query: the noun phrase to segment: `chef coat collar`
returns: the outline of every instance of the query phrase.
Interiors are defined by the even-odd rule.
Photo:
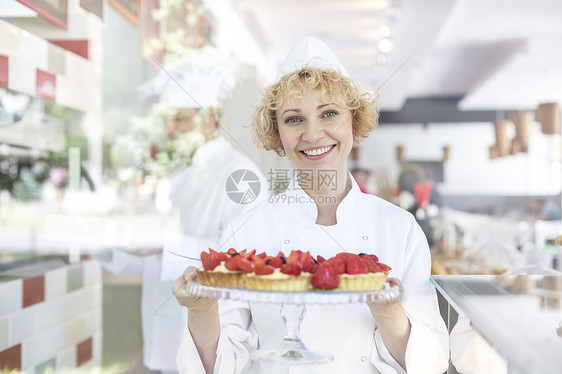
[[[192,160],[192,165],[197,165],[203,163],[207,163],[213,160],[216,156],[220,154],[230,147],[230,143],[225,139],[221,136],[217,136],[217,137],[207,142],[197,149],[194,154]]]
[[[309,219],[316,223],[318,213],[316,205],[301,187],[297,179],[297,172],[291,181],[286,191],[288,195],[288,202],[292,196],[296,197],[293,201],[299,202],[289,205],[299,211]],[[361,190],[348,170],[348,182],[351,182],[351,189],[340,203],[337,209],[336,214],[338,224],[351,217],[355,214],[358,207],[357,202],[360,194],[362,194]]]

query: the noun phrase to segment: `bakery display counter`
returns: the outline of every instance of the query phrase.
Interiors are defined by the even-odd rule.
[[[553,271],[552,275],[458,275],[432,276],[432,280],[438,291],[455,311],[461,316],[469,318],[473,327],[507,363],[507,372],[520,374],[527,373],[559,373],[562,366],[562,312],[561,308],[562,290],[562,275],[556,275]],[[451,333],[451,346],[456,346],[455,335]]]

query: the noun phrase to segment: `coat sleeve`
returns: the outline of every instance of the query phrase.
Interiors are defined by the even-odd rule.
[[[214,373],[244,373],[250,364],[250,354],[258,347],[258,338],[251,317],[249,304],[245,302],[226,300],[219,300],[219,313],[221,328],[217,349],[217,356]],[[203,366],[190,333],[186,327],[177,356],[178,369],[180,373],[194,373],[201,374],[205,373]],[[236,247],[235,235],[236,231],[230,223],[225,230],[218,247]]]
[[[256,349],[258,340],[255,330],[251,321],[250,310],[247,303],[223,300],[219,301],[219,309],[221,325],[221,331],[217,348],[217,357],[215,365],[214,373],[226,374],[231,373],[237,374],[244,373],[250,364],[250,353]],[[177,362],[179,373],[186,374],[206,374],[189,330],[186,328],[183,334],[177,357]]]
[[[406,348],[406,371],[394,360],[384,343],[379,330],[375,329],[375,345],[378,352],[373,352],[372,358],[373,364],[383,372],[380,359],[393,368],[396,373],[423,373],[431,374],[442,373],[447,370],[449,354],[447,329],[439,311],[435,289],[430,282],[430,267],[431,261],[429,249],[426,238],[418,224],[414,222],[412,227],[405,254],[404,266],[401,280],[405,291],[400,301],[411,324],[410,336]]]

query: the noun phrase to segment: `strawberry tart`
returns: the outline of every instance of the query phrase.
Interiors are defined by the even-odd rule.
[[[281,251],[275,256],[268,256],[264,253],[256,254],[255,250],[250,251],[244,250],[238,252],[231,247],[227,252],[219,252],[212,249],[201,253],[202,264],[197,272],[200,282],[205,285],[227,287],[245,287],[249,289],[279,291],[306,291],[310,289],[345,291],[370,291],[382,289],[387,278],[390,267],[378,261],[377,255],[369,254],[340,253],[333,257],[326,260],[322,256],[313,257],[309,252],[293,251],[287,258]]]
[[[283,291],[304,291],[309,290],[312,274],[317,266],[316,262],[312,257],[309,252],[294,251],[286,258],[280,251],[276,257],[267,257],[263,259],[258,257],[254,259],[254,272],[247,275],[246,282],[246,288],[253,289]]]
[[[238,252],[232,248],[226,252],[217,252],[210,248],[208,253],[202,251],[201,256],[202,265],[197,271],[198,278],[202,284],[214,286],[220,286],[239,287],[245,285],[245,281],[246,273],[252,270],[253,265],[251,259],[255,254],[255,250],[249,253],[245,250]]]
[[[311,280],[312,287],[318,289],[346,291],[364,291],[381,290],[388,276],[388,272],[391,268],[385,264],[379,262],[377,257],[372,254],[365,254],[339,253],[339,254],[319,264],[317,269]]]

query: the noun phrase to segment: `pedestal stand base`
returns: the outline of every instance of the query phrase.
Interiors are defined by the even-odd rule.
[[[334,356],[325,352],[310,351],[306,347],[302,348],[281,349],[283,348],[263,351],[257,351],[251,354],[251,359],[256,361],[289,366],[312,365],[316,365],[328,363],[334,360]]]

